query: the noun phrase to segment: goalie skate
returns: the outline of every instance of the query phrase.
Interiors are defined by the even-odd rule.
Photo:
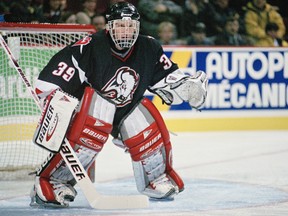
[[[174,185],[173,184],[167,176],[166,174],[163,174],[149,184],[151,185],[147,187],[143,192],[145,194],[149,196],[152,200],[154,199],[159,200],[157,199],[165,200],[169,200],[173,199],[174,196],[179,193],[178,187]]]
[[[76,190],[69,184],[68,183],[58,182],[60,181],[45,179],[47,178],[36,177],[35,185],[34,186],[32,190],[30,195],[31,197],[31,201],[30,206],[35,207],[67,207],[69,206],[69,202],[73,202],[77,194]]]

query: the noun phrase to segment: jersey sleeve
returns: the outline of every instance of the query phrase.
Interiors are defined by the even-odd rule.
[[[82,87],[86,80],[86,72],[89,66],[89,57],[90,57],[89,53],[91,49],[90,45],[91,37],[86,37],[75,43],[66,47],[54,55],[40,73],[38,79],[43,83],[50,83],[59,87],[64,91],[72,95],[78,95],[77,91],[81,91]],[[38,86],[37,88],[42,88]]]
[[[172,61],[171,61],[164,52],[162,47],[157,40],[153,39],[152,40],[153,47],[156,54],[156,63],[154,69],[153,79],[151,85],[152,86],[161,80],[169,74],[177,70],[179,66]]]

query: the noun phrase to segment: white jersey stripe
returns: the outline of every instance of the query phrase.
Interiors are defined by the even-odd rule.
[[[72,57],[72,61],[75,67],[79,72],[79,78],[81,82],[82,83],[86,81],[87,81],[87,77],[85,76],[85,72],[80,68],[77,61],[74,57],[73,55]]]

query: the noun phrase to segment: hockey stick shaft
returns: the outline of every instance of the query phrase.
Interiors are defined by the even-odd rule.
[[[133,196],[108,196],[99,194],[96,190],[87,173],[78,158],[74,150],[71,146],[68,140],[65,138],[64,142],[61,147],[60,152],[61,155],[84,195],[92,208],[103,209],[115,209],[138,208],[144,208],[148,206],[148,201],[147,197],[139,195]],[[19,65],[16,59],[1,34],[0,35],[0,42],[5,52],[27,88],[39,109],[42,110],[39,98],[26,77],[22,69]]]
[[[40,110],[41,110],[40,102],[38,97],[32,87],[29,81],[26,77],[23,71],[19,65],[17,61],[1,34],[0,35],[0,42],[9,59],[10,59],[14,67],[17,71],[25,85],[27,89],[30,93],[32,97],[36,103]]]

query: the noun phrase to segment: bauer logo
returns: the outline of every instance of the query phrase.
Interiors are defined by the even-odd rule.
[[[46,133],[47,133],[52,117],[53,117],[54,109],[52,106],[48,106],[46,114],[43,120],[42,126],[39,133],[38,140],[42,143],[44,139]]]
[[[67,143],[63,143],[62,147],[61,145],[61,150],[63,155],[62,157],[64,156],[66,160],[65,160],[67,165],[70,166],[70,171],[74,172],[74,174],[78,180],[79,182],[81,179],[85,179],[87,176],[86,177],[85,172],[82,171],[81,167],[78,163],[76,158],[75,158],[73,153],[71,152],[69,147],[65,144]]]
[[[152,130],[153,129],[149,129],[149,130],[143,132],[143,138],[145,139],[151,134]]]
[[[96,126],[100,127],[105,126],[100,120],[96,119],[95,124],[94,122],[94,126]]]
[[[161,133],[158,134],[158,135],[153,138],[153,139],[146,143],[142,146],[140,148],[139,152],[141,152],[147,149],[155,143],[161,138]]]
[[[103,136],[103,135],[96,132],[88,128],[84,128],[83,131],[83,133],[89,135],[91,137],[95,138],[101,142],[106,142],[107,138],[108,138],[107,136]]]

